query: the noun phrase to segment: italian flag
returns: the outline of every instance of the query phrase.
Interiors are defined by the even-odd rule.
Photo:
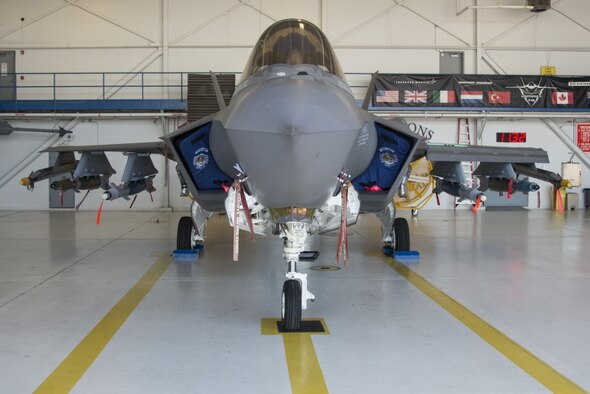
[[[454,103],[455,101],[455,91],[452,91],[445,90],[441,91],[435,91],[433,94],[433,99],[435,103],[439,103],[443,104],[448,103]]]

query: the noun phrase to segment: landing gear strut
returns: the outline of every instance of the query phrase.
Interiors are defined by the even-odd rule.
[[[283,328],[287,331],[295,331],[300,329],[302,316],[302,310],[307,310],[307,300],[314,302],[315,296],[307,290],[307,274],[297,273],[296,268],[300,253],[303,252],[305,240],[307,236],[308,224],[300,222],[289,222],[282,226],[282,231],[284,239],[284,243],[283,256],[287,262],[288,266],[288,270],[286,276],[287,280],[284,283],[282,297],[282,318]]]
[[[408,222],[405,218],[395,218],[395,206],[390,202],[389,205],[382,211],[376,214],[381,222],[382,240],[384,244],[383,249],[383,253],[389,256],[393,256],[395,251],[410,251],[410,234]]]
[[[212,215],[212,213],[203,209],[194,199],[191,205],[191,216],[182,216],[178,224],[177,231],[177,249],[184,250],[194,250],[202,248],[204,240],[204,234],[208,218]]]

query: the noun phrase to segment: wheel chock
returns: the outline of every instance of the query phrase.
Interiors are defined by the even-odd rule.
[[[393,247],[391,245],[387,245],[382,247],[382,253],[387,256],[390,257],[402,260],[417,259],[419,258],[419,252],[414,250],[415,251],[395,251]]]
[[[419,259],[420,255],[418,251],[395,251],[394,255],[393,257],[400,260],[404,260]]]
[[[183,249],[177,249],[172,252],[172,257],[176,259],[183,259],[181,260],[190,259],[195,259],[198,255],[200,250],[202,250],[202,245],[201,248],[197,250]]]

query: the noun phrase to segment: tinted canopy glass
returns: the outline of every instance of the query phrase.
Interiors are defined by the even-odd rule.
[[[270,65],[277,64],[307,64],[316,65],[326,71],[343,78],[343,74],[334,52],[325,35],[312,23],[297,19],[289,19],[277,22],[269,27],[261,36],[254,48],[243,74],[244,78]]]

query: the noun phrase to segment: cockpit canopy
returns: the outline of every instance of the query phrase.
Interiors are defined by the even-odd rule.
[[[244,71],[243,79],[266,67],[275,64],[308,64],[315,65],[343,79],[343,73],[332,47],[320,29],[310,22],[298,19],[287,19],[275,23],[265,30],[256,44]]]

